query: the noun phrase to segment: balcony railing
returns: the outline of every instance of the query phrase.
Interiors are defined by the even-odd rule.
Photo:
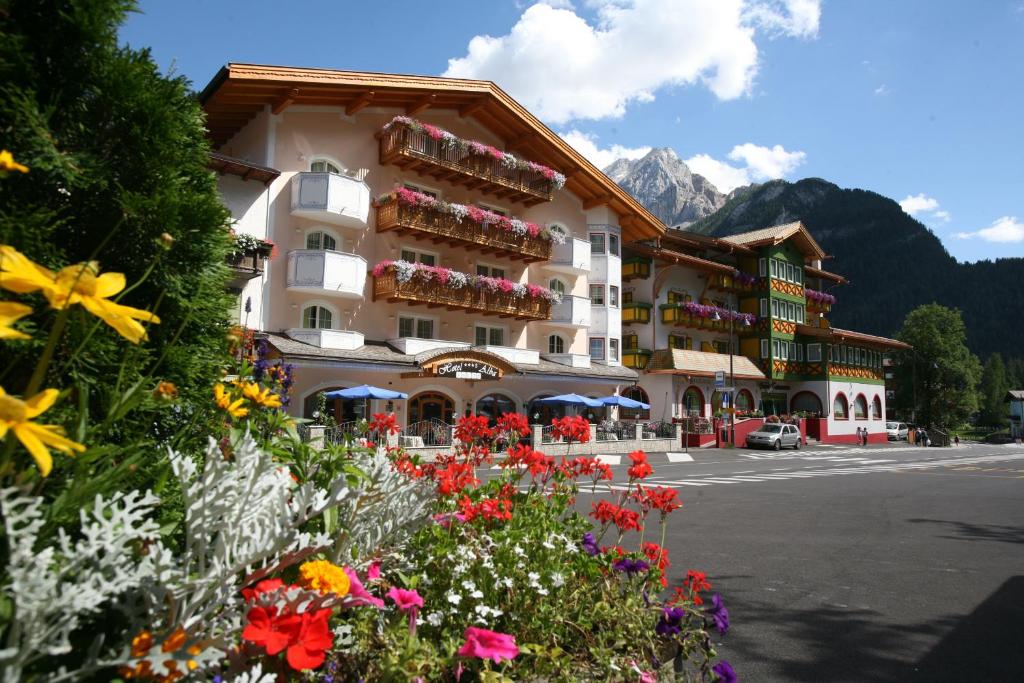
[[[400,201],[393,199],[376,205],[377,232],[393,231],[403,234],[409,233],[441,238],[452,243],[478,248],[483,253],[489,253],[527,262],[543,261],[551,258],[552,242],[540,236],[522,235],[493,226],[474,222],[468,219],[460,220],[455,216],[430,207],[406,205]]]
[[[435,280],[425,280],[414,277],[405,282],[400,282],[393,266],[389,266],[374,276],[374,300],[385,300],[389,302],[406,302],[414,305],[425,304],[431,307],[446,307],[450,310],[461,310],[478,312],[484,315],[495,315],[523,320],[548,320],[551,314],[550,301],[540,297],[518,297],[508,293],[475,288],[471,285],[453,286],[450,282],[443,284]]]
[[[459,145],[452,145],[433,138],[425,132],[415,131],[406,124],[395,122],[379,133],[379,159],[381,164],[393,164],[402,168],[477,190],[529,206],[552,200],[555,187],[554,181],[538,171],[511,167],[488,155],[469,152]]]
[[[295,174],[291,182],[291,215],[358,229],[366,229],[370,202],[370,192],[368,186],[363,182],[347,176],[324,172],[303,172]]]
[[[633,323],[642,324],[650,324],[652,304],[643,302],[629,302],[622,304],[622,316],[621,320],[623,324],[629,324]]]
[[[645,369],[651,357],[652,353],[649,349],[628,348],[623,350],[622,355],[622,363],[627,367],[635,369]]]
[[[564,295],[562,300],[551,307],[550,323],[567,327],[586,328],[591,327],[591,300],[585,297]]]
[[[363,298],[368,263],[360,256],[336,251],[303,249],[289,252],[288,257],[287,290],[292,291],[301,291],[347,298]]]
[[[247,281],[261,276],[264,271],[264,261],[269,255],[269,249],[257,248],[230,253],[226,259],[226,263],[231,270],[232,276],[228,284],[229,289],[242,289]]]
[[[551,260],[544,265],[551,270],[575,274],[589,273],[591,269],[591,246],[589,241],[572,238],[567,238],[563,244],[555,245],[552,251]]]
[[[728,331],[730,327],[729,315],[738,317],[733,321],[732,330],[734,334],[752,334],[757,332],[756,317],[751,314],[736,313],[714,306],[697,306],[701,308],[719,313],[720,319],[716,320],[694,312],[690,310],[693,306],[692,302],[682,303],[660,304],[661,323],[696,329],[701,329],[721,331]],[[749,323],[744,325],[744,319]]]

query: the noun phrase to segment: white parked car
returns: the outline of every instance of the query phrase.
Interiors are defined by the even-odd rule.
[[[896,441],[908,439],[909,429],[905,423],[897,422],[886,422],[886,431],[888,440],[892,440]]]
[[[801,432],[793,425],[773,423],[764,425],[757,431],[750,433],[746,438],[746,447],[751,448],[772,448],[779,450],[784,447],[792,447],[798,450],[801,446]]]

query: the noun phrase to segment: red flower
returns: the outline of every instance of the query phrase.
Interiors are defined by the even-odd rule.
[[[372,415],[372,420],[369,424],[369,431],[381,434],[398,434],[401,430],[397,423],[396,416],[392,413],[377,413]]]
[[[506,434],[517,434],[521,436],[527,436],[531,433],[526,416],[516,413],[505,413],[500,416],[497,421],[497,427],[498,431]]]
[[[659,510],[663,515],[667,515],[676,509],[682,507],[682,503],[678,501],[678,492],[674,489],[663,487],[659,487],[647,488],[639,484],[637,491],[633,494],[633,498],[640,504],[645,513],[651,510]]]
[[[634,465],[627,469],[627,473],[631,479],[642,479],[653,473],[653,469],[650,464],[646,462],[642,462]]]
[[[552,434],[553,438],[561,438],[566,440],[571,443],[575,442],[580,443],[587,443],[590,438],[590,424],[586,419],[581,416],[565,417],[552,420]]]
[[[301,623],[296,636],[289,645],[286,654],[286,658],[290,667],[298,671],[317,668],[322,665],[325,659],[325,651],[333,646],[333,636],[327,622],[332,610],[324,609],[312,613],[306,612],[301,615]]]
[[[689,570],[684,580],[684,587],[674,587],[674,595],[670,602],[674,604],[689,599],[696,605],[703,605],[703,600],[700,595],[700,591],[710,590],[712,586],[707,580],[704,572],[693,570]]]
[[[265,593],[272,592],[284,587],[285,585],[281,579],[274,578],[261,581],[251,588],[245,588],[241,590],[241,594],[246,601],[253,601],[258,597]]]
[[[312,613],[306,612],[300,615],[287,613],[279,615],[275,607],[254,607],[247,614],[248,623],[242,633],[242,638],[264,648],[268,655],[274,656],[286,649],[286,660],[291,668],[298,671],[317,668],[324,663],[325,651],[333,645],[333,636],[328,627],[329,609],[318,610]]]
[[[597,504],[592,503],[592,508],[591,516],[603,524],[612,523],[622,532],[633,530],[640,530],[640,517],[637,512],[620,507],[605,500],[601,500]]]
[[[670,563],[668,557],[668,550],[654,543],[644,543],[642,549],[646,557],[650,560],[653,565],[657,567],[661,575],[660,581],[662,586],[667,588],[668,584],[666,574]]]
[[[455,438],[462,443],[475,443],[481,440],[488,440],[493,438],[494,432],[488,425],[488,418],[485,416],[474,416],[473,415],[460,417],[457,422],[455,432]]]
[[[475,477],[472,465],[468,463],[451,462],[445,468],[435,470],[434,475],[439,493],[444,496],[454,494],[477,484],[479,480]]]

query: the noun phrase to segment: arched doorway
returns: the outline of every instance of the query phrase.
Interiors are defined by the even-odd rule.
[[[695,386],[690,386],[685,391],[683,397],[683,415],[689,417],[704,417],[704,396],[701,390]]]
[[[347,387],[329,387],[313,392],[305,398],[303,404],[303,416],[308,419],[314,419],[322,423],[327,416],[332,417],[336,423],[341,424],[370,418],[370,408],[369,399],[325,399],[326,416],[313,415],[318,410],[319,396],[324,393]]]
[[[411,397],[408,404],[410,425],[424,421],[438,421],[451,424],[454,410],[454,401],[446,395],[436,392],[424,392]]]
[[[650,401],[648,395],[644,389],[638,386],[629,386],[621,392],[621,396],[650,405]],[[632,409],[619,407],[619,413],[620,419],[646,420],[650,420],[650,409]]]
[[[736,403],[735,408],[739,411],[743,411],[748,412],[753,410],[754,403],[753,396],[749,390],[745,389],[741,389],[736,396]]]
[[[530,424],[535,424],[550,425],[552,420],[560,418],[566,415],[566,406],[562,405],[542,404],[536,402],[541,399],[549,397],[554,394],[546,393],[537,396],[530,400],[527,409],[527,414]]]
[[[879,421],[882,417],[882,409],[880,397],[876,395],[873,399],[872,404],[872,418]]]
[[[834,399],[833,410],[833,419],[848,419],[849,415],[849,405],[847,399],[842,393],[838,393]]]
[[[516,402],[511,398],[504,394],[498,393],[493,393],[482,397],[476,402],[476,414],[479,416],[487,416],[492,426],[503,413],[516,413]]]
[[[854,404],[854,418],[858,420],[864,420],[868,419],[867,408],[867,400],[863,394],[859,394],[855,399]]]
[[[813,417],[822,415],[822,404],[820,399],[815,393],[804,391],[798,393],[792,398],[791,405],[791,410],[793,413],[802,412],[810,413]]]

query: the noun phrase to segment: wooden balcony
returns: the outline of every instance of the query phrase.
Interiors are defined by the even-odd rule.
[[[740,293],[756,291],[758,285],[758,281],[755,277],[752,282],[749,277],[742,273],[738,276],[722,273],[711,273],[708,277],[708,288],[726,292],[736,292]]]
[[[374,276],[374,301],[404,302],[414,305],[422,304],[432,308],[444,307],[450,310],[460,310],[521,320],[548,320],[551,314],[550,303],[547,299],[528,297],[515,297],[509,294],[479,290],[472,286],[454,287],[450,284],[442,285],[435,281],[427,281],[414,277],[406,282],[399,282],[393,267],[389,267],[379,276]]]
[[[264,262],[271,254],[271,245],[262,245],[256,248],[243,251],[238,251],[228,254],[225,261],[231,272],[231,277],[227,285],[229,289],[242,289],[248,281],[262,275],[264,271]]]
[[[652,353],[649,349],[627,348],[622,351],[622,361],[624,366],[635,369],[645,369],[651,357]]]
[[[650,258],[634,256],[623,259],[621,269],[621,279],[623,282],[638,278],[647,279],[650,275],[652,262]]]
[[[402,123],[395,123],[379,133],[379,160],[381,164],[392,164],[430,177],[484,192],[497,198],[521,203],[530,206],[552,200],[555,188],[554,181],[535,171],[512,168],[487,155],[471,153],[463,154],[457,146],[446,145],[422,132],[417,132]]]
[[[652,304],[641,302],[629,302],[622,304],[622,324],[650,324]]]
[[[377,232],[395,231],[399,234],[407,234],[420,239],[429,239],[436,244],[443,243],[470,248],[482,254],[490,254],[526,262],[547,261],[552,255],[552,242],[540,236],[520,235],[496,226],[486,227],[467,218],[461,221],[453,215],[433,208],[408,205],[393,199],[376,205]]]
[[[720,331],[728,331],[729,327],[728,321],[722,320],[714,320],[691,314],[679,304],[661,304],[660,309],[662,323],[687,328]],[[736,328],[742,327],[737,324]]]

